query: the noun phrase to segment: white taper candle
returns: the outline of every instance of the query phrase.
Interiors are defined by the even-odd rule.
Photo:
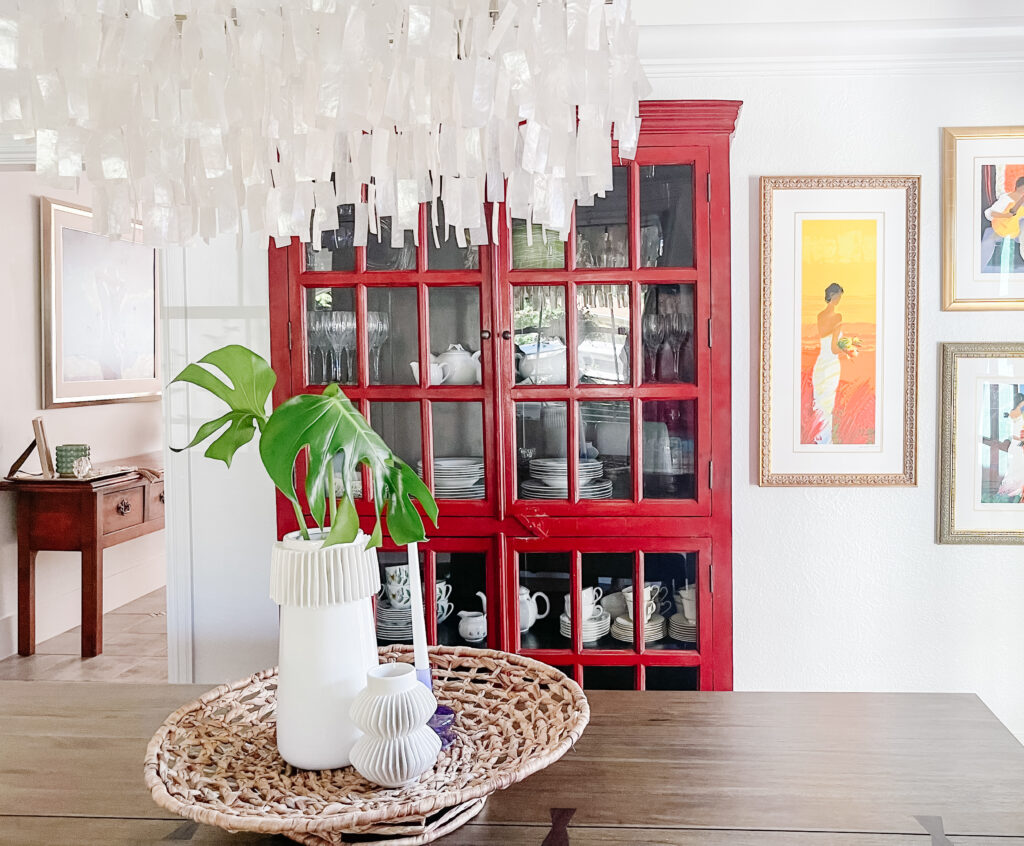
[[[411,610],[414,653],[414,665],[417,671],[418,678],[429,687],[431,686],[429,662],[425,627],[424,604],[422,592],[417,543],[411,543],[407,545],[411,600]]]

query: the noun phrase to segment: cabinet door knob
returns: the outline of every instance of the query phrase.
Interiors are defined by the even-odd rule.
[[[510,330],[504,330],[501,334],[501,338],[505,340],[509,340],[513,337]]]
[[[117,512],[122,516],[128,514],[131,510],[131,503],[127,499],[123,499],[117,504],[116,508]]]
[[[166,502],[165,501],[165,492],[161,491],[159,495],[159,501],[162,503]]]
[[[480,335],[481,339],[486,340],[490,340],[492,333],[487,329],[481,331]]]

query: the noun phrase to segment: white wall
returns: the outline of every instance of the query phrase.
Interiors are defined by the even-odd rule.
[[[3,475],[32,438],[31,418],[42,415],[51,447],[61,443],[90,443],[94,461],[106,461],[162,449],[162,419],[160,402],[130,403],[41,411],[39,196],[43,195],[88,206],[88,188],[79,193],[54,191],[31,171],[0,169],[0,255],[4,255],[3,300],[0,316],[0,470]],[[80,558],[77,553],[51,552],[38,555],[36,569],[36,639],[41,641],[80,624]],[[165,584],[164,538],[162,531],[130,541],[104,552],[104,609],[110,610]],[[0,493],[0,659],[17,652],[17,542],[14,493]],[[33,455],[25,469],[38,470],[38,459]]]
[[[938,342],[1021,338],[1021,313],[945,313],[940,310],[940,126],[1021,123],[1017,93],[1024,82],[1023,18],[976,19],[988,7],[1001,16],[1002,7],[970,0],[827,4],[804,1],[729,4],[727,19],[712,5],[672,0],[635,0],[639,20],[652,24],[641,37],[657,98],[732,98],[745,100],[732,155],[735,558],[735,684],[738,690],[976,691],[1013,731],[1024,736],[1024,551],[1019,547],[942,546],[935,544]],[[912,489],[763,489],[756,486],[757,396],[757,178],[763,174],[922,174],[919,485]],[[232,631],[226,636],[206,622],[196,628],[196,651],[236,675],[254,668],[255,648],[233,661],[239,618],[256,615],[242,640],[270,652],[271,627],[264,607],[265,547],[261,538],[243,562],[208,559],[194,589],[195,601],[218,605]],[[242,574],[246,599],[205,591]],[[239,496],[262,515],[271,498],[262,486],[246,496],[233,481]],[[194,533],[196,550],[218,541],[213,524],[207,533]],[[802,21],[801,26],[740,26],[769,17],[775,22]],[[690,20],[708,25],[699,31],[668,26]],[[192,486],[193,496],[210,497],[203,484]],[[927,18],[968,19],[960,26]],[[265,276],[245,282],[265,288]],[[258,531],[272,533],[271,518]]]
[[[714,67],[715,75],[680,78],[672,73],[702,73],[686,50],[658,67],[655,98],[723,98],[744,100],[732,154],[734,470],[734,577],[735,687],[749,690],[976,691],[1012,731],[1024,737],[1024,551],[1021,547],[952,546],[935,544],[939,363],[939,341],[1021,341],[1022,312],[954,313],[940,311],[941,126],[1021,124],[1021,109],[1011,93],[1024,85],[1024,53],[1018,50],[1016,61],[997,59],[982,73],[976,42],[956,53],[932,54],[935,44],[900,41],[900,53],[852,65],[848,53],[829,40],[837,32],[822,27],[814,39],[821,57],[800,66],[780,55],[762,62],[737,56]],[[910,489],[759,488],[757,484],[758,399],[756,382],[759,310],[757,180],[760,175],[891,174],[922,175],[918,487]],[[875,52],[899,27],[876,26]],[[1020,33],[1020,18],[998,25]]]
[[[169,457],[166,482],[169,568],[168,595],[170,681],[221,682],[238,678],[276,663],[277,609],[268,596],[270,548],[276,537],[273,487],[261,465],[254,441],[238,452],[230,469],[201,455],[205,446]],[[167,251],[167,300],[164,313],[167,380],[210,351],[231,343],[246,345],[269,360],[269,332],[266,240],[259,239],[238,249],[234,239],[223,238],[208,246]],[[165,391],[168,443],[179,447],[188,443],[200,423],[224,413],[223,403],[199,389],[176,383]]]

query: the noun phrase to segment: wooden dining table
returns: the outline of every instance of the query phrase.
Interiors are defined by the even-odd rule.
[[[490,798],[482,814],[439,842],[451,846],[612,846],[618,844],[765,846],[928,846],[1024,846],[1024,748],[975,695],[910,693],[702,693],[590,691],[592,720],[574,749],[558,762]],[[172,710],[202,694],[208,686],[0,681],[0,844],[93,846],[174,842],[213,844],[285,844],[286,838],[223,831],[172,816],[155,805],[143,783],[142,762],[149,738]]]

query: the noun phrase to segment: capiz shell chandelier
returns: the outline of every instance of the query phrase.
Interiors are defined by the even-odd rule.
[[[321,231],[338,228],[338,205],[355,204],[357,247],[389,228],[393,245],[403,244],[406,229],[416,237],[419,203],[441,199],[446,223],[461,242],[467,229],[473,243],[484,243],[497,218],[486,219],[484,202],[505,201],[508,213],[567,235],[574,201],[585,203],[612,187],[611,139],[616,138],[620,158],[634,158],[639,130],[639,102],[650,90],[637,57],[637,30],[625,0],[294,0],[19,0],[17,17],[0,17],[0,135],[36,139],[38,173],[71,186],[83,173],[92,186],[95,226],[104,235],[125,235],[141,220],[148,242],[185,244],[247,229],[270,234],[282,245],[294,235],[319,247]]]

